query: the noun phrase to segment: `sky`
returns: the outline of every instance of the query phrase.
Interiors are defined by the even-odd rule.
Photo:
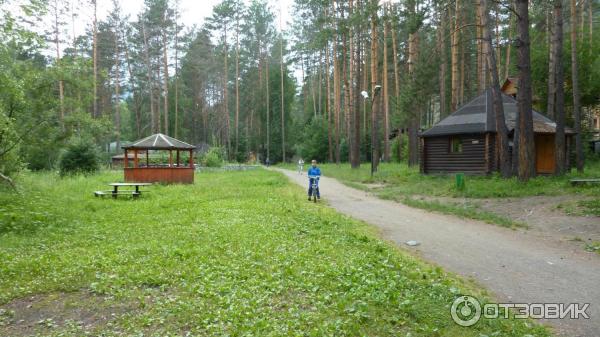
[[[90,30],[93,20],[93,8],[90,4],[90,0],[58,0],[64,7],[69,8],[67,12],[64,16],[65,24],[63,33],[72,39],[73,35],[78,36],[84,34],[86,30]],[[179,7],[180,23],[187,27],[198,26],[202,25],[207,17],[211,16],[213,7],[223,0],[179,0]],[[283,29],[286,30],[291,22],[291,12],[293,0],[268,0],[269,5],[276,16],[276,24],[279,28],[279,15],[281,10],[282,24]],[[118,0],[124,16],[129,15],[131,21],[135,21],[138,14],[143,9],[144,0]],[[11,0],[6,3],[0,2],[0,12],[6,10],[10,11],[13,16],[19,16],[23,13],[20,9],[20,5],[27,4],[29,0]],[[98,20],[105,20],[113,6],[112,0],[97,0],[97,12]],[[52,30],[53,17],[49,12],[42,21],[39,27],[32,27],[40,33]],[[72,19],[72,12],[76,12],[76,17],[73,23]],[[243,0],[246,4],[250,4],[250,0]]]
[[[180,0],[180,20],[186,27],[190,27],[195,24],[199,26],[204,22],[204,20],[212,14],[212,10],[215,5],[221,2],[221,0]],[[291,21],[290,12],[293,4],[293,0],[268,0],[269,3],[278,20],[279,20],[279,12],[281,7],[282,16],[283,20],[282,23],[284,30],[288,27],[287,22]],[[124,14],[130,15],[133,20],[141,10],[143,6],[144,0],[119,0]],[[112,0],[98,0],[98,13],[99,19],[104,19],[112,7]],[[247,4],[251,2],[248,0],[244,0]],[[277,20],[277,25],[280,23]]]

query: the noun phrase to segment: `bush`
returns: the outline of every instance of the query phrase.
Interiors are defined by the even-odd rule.
[[[392,142],[391,145],[391,158],[393,162],[401,162],[401,160],[399,159],[405,160],[408,153],[408,139],[407,135],[403,134],[400,137],[402,137],[402,147],[403,148],[399,149],[400,146],[399,137],[396,137]],[[399,156],[400,154],[402,157],[401,159]]]
[[[224,160],[224,156],[223,151],[221,148],[217,147],[211,147],[203,156],[201,159],[202,166],[203,165],[207,167],[219,167],[223,166]]]
[[[11,177],[17,174],[23,167],[23,165],[19,156],[19,143],[20,141],[16,132],[13,120],[8,117],[2,112],[0,110],[0,173],[8,177]]]
[[[100,160],[96,146],[90,141],[82,140],[78,139],[70,143],[62,155],[60,159],[59,167],[61,176],[81,173],[86,174],[98,171],[100,167]]]

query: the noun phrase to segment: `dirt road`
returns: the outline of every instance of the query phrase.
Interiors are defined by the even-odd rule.
[[[332,178],[323,177],[320,182],[322,198],[338,211],[376,226],[380,229],[383,237],[448,270],[468,278],[472,278],[492,292],[498,301],[514,303],[590,303],[588,312],[590,319],[573,320],[569,319],[547,321],[560,335],[572,337],[578,336],[595,337],[600,336],[600,256],[575,248],[570,244],[522,230],[512,230],[476,221],[428,212],[391,201],[381,200],[363,191],[348,187]],[[294,182],[307,187],[307,177],[289,170],[280,170]],[[421,244],[411,248],[404,243],[414,239]]]

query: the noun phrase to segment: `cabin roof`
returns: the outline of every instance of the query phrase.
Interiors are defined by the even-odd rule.
[[[190,150],[196,147],[192,145],[160,133],[157,133],[122,147],[124,149],[142,149],[163,150],[180,149],[186,150]]]
[[[438,136],[471,133],[478,133],[495,132],[496,128],[493,105],[492,91],[489,87],[485,92],[462,106],[457,110],[436,124],[431,128],[421,134],[424,137]],[[502,98],[506,123],[509,131],[514,130],[516,117],[518,108],[516,99],[502,93]],[[556,130],[556,123],[547,117],[534,110],[532,111],[533,119],[534,132],[539,133],[554,133]],[[574,133],[570,128],[565,128],[565,133]]]

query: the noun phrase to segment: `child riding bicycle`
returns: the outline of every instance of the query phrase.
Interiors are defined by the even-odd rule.
[[[316,159],[311,161],[311,166],[308,170],[309,183],[308,194],[308,199],[310,202],[313,191],[313,185],[314,183],[316,191],[314,191],[316,193],[317,199],[320,199],[320,193],[318,184],[321,174],[321,170],[317,167],[317,163]]]

